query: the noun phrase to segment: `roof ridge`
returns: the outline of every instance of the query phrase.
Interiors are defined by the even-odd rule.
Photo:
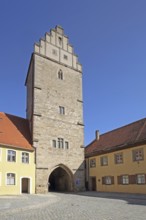
[[[0,112],[0,116],[1,114],[6,116],[8,116],[6,115],[18,118],[25,119],[27,120],[27,118],[15,115],[9,114],[10,113]]]
[[[136,142],[138,140],[146,124],[146,121],[145,121],[140,130],[135,140]]]
[[[90,147],[90,145],[94,143],[95,141],[96,143],[96,139],[95,139],[86,146],[84,147],[86,148]]]
[[[145,120],[145,121],[144,125],[146,122],[146,118],[142,118],[142,119],[136,121],[128,124],[120,127],[118,128],[116,128],[112,130],[106,132],[100,135],[100,136],[110,133],[114,131],[119,130],[125,127],[127,127],[133,124],[135,124],[143,120]]]

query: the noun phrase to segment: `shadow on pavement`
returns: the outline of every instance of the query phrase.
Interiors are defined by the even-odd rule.
[[[105,198],[108,199],[123,200],[127,202],[127,204],[136,205],[142,205],[146,206],[146,194],[135,194],[123,193],[119,193],[103,192],[87,191],[84,192],[72,193],[69,194],[75,195],[85,196],[90,197]],[[66,193],[68,194],[70,193]]]

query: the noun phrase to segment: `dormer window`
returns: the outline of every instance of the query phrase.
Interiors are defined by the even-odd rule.
[[[63,73],[61,69],[60,69],[58,73],[58,78],[62,80],[63,80]]]

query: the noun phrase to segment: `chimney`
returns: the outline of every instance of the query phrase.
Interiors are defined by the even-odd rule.
[[[99,140],[100,137],[99,130],[96,130],[95,132],[95,136],[96,140]]]

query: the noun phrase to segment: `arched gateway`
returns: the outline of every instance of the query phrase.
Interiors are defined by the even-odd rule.
[[[63,165],[60,165],[56,167],[51,173],[48,180],[48,191],[69,192],[73,191],[73,176],[71,172],[67,167]]]

